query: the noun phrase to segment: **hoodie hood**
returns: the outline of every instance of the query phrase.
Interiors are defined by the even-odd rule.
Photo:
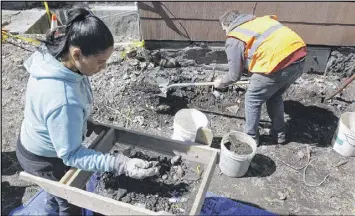
[[[249,14],[240,14],[230,25],[227,30],[227,32],[229,32],[233,30],[235,28],[243,24],[256,18],[256,16]]]
[[[60,62],[50,54],[45,51],[36,51],[24,62],[24,66],[29,73],[34,77],[39,78],[48,78],[57,79],[70,82],[79,82],[85,77],[72,71],[67,68]]]

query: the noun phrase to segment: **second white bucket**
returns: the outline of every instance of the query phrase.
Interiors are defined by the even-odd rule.
[[[249,168],[251,162],[256,153],[257,145],[254,139],[250,136],[242,132],[236,131],[232,131],[228,133],[222,138],[221,145],[221,150],[220,157],[219,166],[223,174],[224,174],[230,177],[240,177],[244,176],[247,172]],[[253,152],[247,155],[239,155],[232,152],[226,148],[225,144],[229,142],[229,139],[230,135],[235,135],[236,139],[240,141],[248,144],[252,148]]]
[[[335,133],[332,141],[333,147],[334,150],[341,155],[346,157],[355,156],[355,112],[346,112],[341,115],[341,116],[339,120],[338,127]]]
[[[199,128],[206,127],[208,126],[208,120],[205,114],[195,109],[182,109],[178,111],[174,117],[174,121],[173,125],[174,131],[172,137],[172,139],[182,141],[186,143],[194,142],[196,137],[197,132]]]

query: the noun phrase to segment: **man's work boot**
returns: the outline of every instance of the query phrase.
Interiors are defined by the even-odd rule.
[[[249,135],[255,140],[257,146],[259,146],[259,133],[258,133],[254,136]]]
[[[282,145],[286,144],[286,136],[285,132],[279,132],[281,133],[273,134],[271,135],[273,143],[277,144],[281,144]]]

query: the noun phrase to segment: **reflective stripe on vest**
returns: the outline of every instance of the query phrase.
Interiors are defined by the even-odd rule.
[[[283,60],[295,51],[302,47],[306,46],[304,42],[295,32],[278,22],[277,19],[270,16],[265,16],[248,21],[233,29],[228,33],[227,37],[233,37],[244,42],[246,44],[244,54],[246,66],[250,72],[263,73],[271,73],[276,66]],[[277,34],[273,34],[276,32],[277,30]]]
[[[241,28],[236,28],[232,30],[233,31],[229,33],[229,36],[233,36],[234,31],[235,32],[238,32],[246,35],[255,38],[255,40],[251,47],[248,51],[247,61],[249,66],[251,60],[257,49],[265,39],[269,36],[275,31],[279,29],[284,26],[282,24],[278,24],[273,26],[272,26],[265,31],[261,34],[258,33],[247,29]]]
[[[275,31],[279,29],[284,26],[282,24],[278,24],[276,25],[271,27],[264,32],[262,34],[255,37],[256,39],[251,48],[250,49],[249,54],[248,52],[248,57],[252,57],[257,49],[265,39],[269,36]]]
[[[265,31],[261,34],[256,35],[258,36],[253,36],[256,38],[253,44],[248,52],[248,59],[247,57],[248,64],[249,66],[249,64],[252,59],[252,58],[256,51],[264,40],[268,37],[275,31],[279,29],[284,26],[282,24],[278,24],[271,27]]]
[[[232,31],[234,32],[238,32],[246,35],[252,37],[258,37],[260,34],[256,32],[246,29],[240,28],[236,28]]]

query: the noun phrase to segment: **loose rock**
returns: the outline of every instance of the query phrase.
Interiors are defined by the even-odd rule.
[[[136,116],[134,120],[136,120],[136,122],[140,123],[138,124],[142,126],[144,123],[144,117],[142,116]]]
[[[171,164],[174,165],[175,165],[181,162],[181,156],[179,155],[175,156],[171,159]]]
[[[124,79],[122,80],[126,80],[130,78],[128,74],[124,74],[122,78]]]
[[[134,50],[128,50],[130,51],[126,52],[127,57],[132,58],[134,58],[137,54],[137,50],[133,49]]]
[[[238,110],[239,110],[239,106],[238,105],[234,105],[234,106],[227,107],[226,109],[233,114],[237,114]]]
[[[152,63],[151,62],[148,66],[148,69],[154,68],[154,64]]]
[[[278,192],[277,193],[277,194],[280,200],[286,200],[287,198],[287,194],[280,191]]]
[[[165,104],[162,104],[156,107],[156,112],[159,113],[166,113],[170,111],[171,109],[171,107],[170,106]]]
[[[214,98],[219,98],[221,96],[220,92],[219,92],[215,90],[215,92],[214,90],[212,94],[216,97]]]
[[[135,74],[131,74],[130,77],[133,82],[137,81],[137,76]]]

